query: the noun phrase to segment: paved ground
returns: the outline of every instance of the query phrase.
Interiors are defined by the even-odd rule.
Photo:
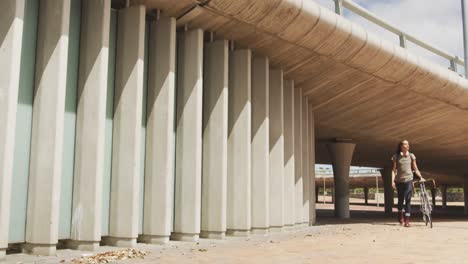
[[[209,240],[202,239],[198,244],[190,243],[172,242],[164,246],[155,246],[139,244],[139,249],[152,252],[144,259],[122,261],[121,263],[225,263],[343,263],[349,264],[360,263],[448,263],[452,264],[461,263],[468,263],[468,251],[466,247],[468,240],[468,218],[462,217],[463,207],[455,206],[446,209],[436,208],[434,216],[434,229],[427,228],[420,220],[420,215],[414,215],[411,228],[405,228],[396,223],[393,218],[387,218],[381,211],[383,207],[369,206],[358,204],[352,204],[352,219],[344,221],[333,218],[332,204],[318,204],[318,221],[316,226],[305,229],[273,234],[269,236],[253,236],[249,238],[229,238],[223,241]],[[57,257],[34,257],[21,254],[7,256],[7,263],[57,263],[63,260],[66,264],[84,252],[80,252],[68,250],[60,250]],[[115,248],[102,247],[103,251],[115,249]]]

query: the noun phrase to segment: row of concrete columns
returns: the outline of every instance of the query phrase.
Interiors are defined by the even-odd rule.
[[[146,107],[143,102],[146,9],[142,6],[132,6],[118,11],[118,22],[113,123],[111,196],[109,234],[104,239],[105,244],[132,248],[138,240],[149,243],[164,243],[170,239],[195,241],[200,237],[223,238],[226,234],[238,236],[282,230],[286,227],[309,225],[315,223],[315,195],[314,180],[315,140],[312,108],[292,80],[286,80],[281,69],[271,67],[267,58],[253,53],[248,49],[234,49],[225,39],[204,43],[204,31],[197,29],[176,33],[176,19],[162,16],[149,24],[148,89]],[[64,110],[70,12],[70,1],[41,0],[39,12],[35,94],[34,99],[25,250],[34,254],[54,255],[59,237],[58,231]],[[71,238],[67,243],[69,247],[84,250],[95,250],[101,242],[106,101],[109,61],[110,0],[82,0],[75,157]],[[24,1],[6,0],[0,11],[0,32],[2,39],[0,57],[0,83],[7,83],[2,87],[0,101],[0,122],[7,125],[0,129],[0,252],[4,253],[8,243],[13,148],[22,35],[22,17],[24,13]],[[141,124],[143,106],[147,113],[146,144],[141,145]],[[144,186],[143,230],[139,233],[140,186]],[[144,185],[140,181],[142,151],[145,147]]]

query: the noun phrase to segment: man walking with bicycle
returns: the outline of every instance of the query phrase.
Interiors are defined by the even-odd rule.
[[[410,227],[409,220],[411,213],[411,198],[413,190],[412,181],[413,183],[413,171],[423,182],[424,180],[416,164],[416,156],[412,153],[409,152],[409,143],[406,139],[399,143],[395,153],[392,157],[393,166],[392,169],[392,187],[397,189],[398,197],[398,220],[400,224],[404,224],[405,227]],[[403,207],[405,212],[403,215]]]

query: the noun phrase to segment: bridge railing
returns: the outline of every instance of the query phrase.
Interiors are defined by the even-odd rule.
[[[378,174],[380,173],[380,169],[372,168],[360,168],[358,169],[351,169],[350,171],[350,175],[362,175],[367,174],[371,175]],[[316,174],[327,175],[333,175],[333,170],[329,169],[323,170],[325,169],[317,169],[316,172]]]
[[[332,0],[335,4],[335,12],[340,15],[343,15],[343,7],[379,26],[395,34],[399,37],[400,43],[401,48],[407,48],[407,42],[409,41],[422,48],[426,50],[442,57],[449,61],[451,70],[457,72],[457,66],[459,65],[464,66],[464,60],[463,60],[457,56],[445,51],[418,38],[400,29],[357,4],[350,0]]]

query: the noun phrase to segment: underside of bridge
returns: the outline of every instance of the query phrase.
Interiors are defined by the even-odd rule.
[[[178,27],[201,28],[218,36],[233,40],[237,43],[269,57],[272,64],[284,69],[286,78],[294,79],[297,87],[304,90],[314,110],[316,133],[316,163],[331,163],[324,143],[334,138],[350,139],[357,144],[352,165],[382,167],[389,165],[391,156],[400,140],[406,139],[410,141],[411,149],[416,155],[421,169],[434,176],[455,178],[459,183],[467,171],[468,149],[468,82],[456,73],[425,60],[398,46],[388,43],[357,25],[320,6],[313,1],[303,0],[234,1],[226,0],[199,1],[181,0],[175,4],[170,0],[135,0],[151,8],[157,8],[178,18]]]
[[[383,168],[380,172],[385,191],[386,212],[392,212],[393,194],[391,180],[390,159],[399,141],[408,140],[421,170],[444,186],[468,187],[467,167],[468,153],[468,81],[454,72],[424,60],[405,49],[387,42],[311,0],[25,0],[0,0],[0,107],[0,156],[0,259],[5,255],[8,244],[21,244],[22,249],[33,254],[54,255],[59,241],[74,249],[95,250],[102,244],[132,248],[139,242],[164,244],[171,240],[198,241],[200,237],[222,239],[226,236],[247,236],[307,227],[316,224],[316,198],[315,164],[333,164],[335,216],[349,219],[350,188],[356,187],[349,176],[350,165]]]

